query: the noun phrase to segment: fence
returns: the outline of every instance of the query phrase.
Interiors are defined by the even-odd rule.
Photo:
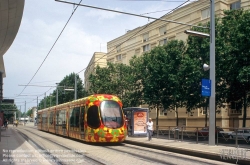
[[[155,131],[154,134],[156,134],[157,138],[162,138],[172,140],[177,140],[194,142],[199,143],[208,143],[209,134],[209,130],[208,127],[188,127],[184,126],[180,127],[172,126],[157,126]],[[215,136],[216,144],[219,145],[229,145],[237,147],[241,145],[245,147],[250,148],[250,128],[226,128],[216,127],[215,132]],[[232,131],[223,131],[225,130],[234,130]]]

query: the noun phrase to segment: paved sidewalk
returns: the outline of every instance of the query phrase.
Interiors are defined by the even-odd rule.
[[[47,160],[43,158],[41,154],[38,152],[33,152],[37,150],[27,142],[21,135],[17,133],[16,129],[12,125],[8,125],[9,128],[5,130],[6,129],[0,128],[1,132],[0,151],[0,165],[10,165],[8,164],[17,165],[41,165],[41,164],[41,160],[43,165],[52,165]],[[39,160],[40,162],[38,162],[38,158]],[[13,161],[11,160],[16,159]],[[20,127],[22,127],[21,124]]]
[[[148,141],[146,137],[127,137],[125,143],[148,147],[156,149],[159,149],[172,152],[179,153],[186,155],[189,155],[204,158],[216,160],[225,162],[234,163],[234,165],[237,161],[237,154],[238,156],[238,164],[243,164],[250,165],[250,149],[243,148],[239,148],[226,146],[210,146],[207,144],[197,144],[194,142],[183,142],[176,140],[161,139],[153,138],[152,141]]]

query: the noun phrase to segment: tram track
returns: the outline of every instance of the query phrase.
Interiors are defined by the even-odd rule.
[[[143,154],[138,154],[138,152],[133,152],[131,151],[129,152],[125,150],[116,148],[106,147],[105,148],[112,150],[116,152],[121,152],[119,153],[127,154],[133,157],[137,157],[137,158],[145,160],[149,162],[152,162],[153,164],[157,163],[171,165],[176,165],[176,164],[165,161],[160,160],[152,157],[141,155]],[[129,147],[125,145],[121,146],[124,147],[128,148]]]
[[[155,164],[161,164],[170,165],[174,165],[174,164],[169,162],[158,160],[153,158],[149,158],[149,157],[134,153],[127,152],[125,151],[123,152],[119,150],[105,146],[105,144],[99,144],[99,146],[101,146],[105,148],[106,149],[107,149],[117,152],[121,152],[119,153],[130,155],[132,157],[136,157],[138,159],[143,160],[149,162],[151,162]],[[41,136],[42,138],[42,136],[30,131],[26,129],[23,129],[29,132],[38,135],[36,136]],[[77,139],[73,139],[71,140],[78,141]],[[121,147],[125,146],[123,143]],[[33,129],[35,129],[34,127]],[[60,145],[59,143],[58,145]],[[115,146],[117,146],[116,144]]]
[[[113,152],[115,156],[115,154],[123,154],[128,156],[129,157],[144,161],[153,164],[166,164],[173,165],[174,160],[177,160],[178,164],[183,164],[183,162],[188,162],[190,163],[188,164],[193,164],[189,162],[196,162],[194,163],[197,164],[214,165],[218,163],[209,160],[204,160],[194,157],[187,156],[170,152],[147,148],[148,147],[142,147],[134,145],[124,143],[122,144],[118,144],[120,145],[115,144],[107,146],[107,144],[103,144],[95,145],[93,146],[100,146],[104,148],[106,150],[111,150],[106,152]],[[41,138],[45,138],[46,137],[37,134],[29,130],[25,130],[28,131],[41,137]],[[70,138],[69,139],[74,141],[79,142],[79,140]],[[56,135],[51,133],[47,132],[45,132],[54,135]],[[84,143],[83,141],[80,142]],[[219,163],[220,165],[222,162]],[[31,128],[34,129],[36,128]]]
[[[128,154],[137,156],[138,157],[144,157],[142,158],[152,161],[154,164],[155,162],[172,165],[176,165],[176,163],[172,163],[167,161],[162,161],[156,158],[154,158],[154,155],[161,155],[161,156],[166,158],[166,160],[171,157],[171,158],[175,157],[174,158],[185,161],[195,161],[196,163],[210,165],[216,165],[215,163],[211,163],[204,161],[199,160],[195,157],[194,156],[192,160],[189,156],[181,157],[180,158],[179,154],[174,153],[166,151],[165,152],[158,152],[162,150],[158,150],[156,149],[154,150],[150,149],[146,147],[137,146],[128,144],[126,144],[121,147],[123,148],[115,147],[117,148],[110,147],[106,147],[106,148],[114,150],[115,152],[119,152]],[[148,155],[149,151],[153,156],[142,156],[144,155]],[[136,153],[141,153],[139,154],[134,154]],[[128,151],[129,149],[129,153]]]
[[[78,155],[80,155],[83,159],[84,157],[84,161],[90,163],[94,165],[104,165],[106,164],[102,162],[86,155],[87,154],[83,154],[80,152],[78,152],[66,146],[56,142],[48,138],[35,133],[26,129],[21,129],[24,130],[47,141],[53,144],[58,146],[64,150],[70,151],[75,154]],[[43,150],[45,154],[50,155],[49,158],[49,159],[52,159],[52,162],[54,162],[57,164],[55,165],[68,165],[68,163],[66,163],[60,160],[60,158],[57,158],[57,156],[50,152],[45,148],[40,145],[31,138],[29,137],[25,134],[19,130],[16,129],[19,134],[28,142],[37,149]],[[45,157],[45,159],[49,160],[48,159],[48,157]],[[51,163],[51,160],[48,161],[50,161]]]
[[[154,164],[160,164],[171,165],[175,165],[175,164],[164,161],[158,160],[153,158],[149,158],[149,157],[134,153],[130,153],[125,151],[123,152],[119,150],[111,148],[107,146],[104,145],[106,144],[101,144],[98,146],[101,146],[105,148],[106,149],[107,149],[117,152],[121,152],[119,153],[130,155],[131,157],[135,157],[141,160],[142,160],[153,163]],[[37,134],[26,129],[24,129],[25,131],[35,134],[35,135],[40,137],[43,138],[45,137],[42,136]],[[54,143],[60,146],[62,145],[56,142],[52,142]],[[70,140],[79,141],[76,139],[72,139]],[[125,146],[124,145],[123,143],[121,147]],[[67,147],[66,147],[64,148],[71,149]],[[46,139],[47,140],[51,141],[52,140]],[[117,146],[116,144],[115,146]]]

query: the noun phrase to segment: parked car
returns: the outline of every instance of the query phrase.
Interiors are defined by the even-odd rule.
[[[209,136],[209,127],[204,127],[200,130],[198,130],[198,136],[205,137]],[[219,137],[222,137],[222,133],[225,131],[223,129],[217,126],[216,125],[215,134],[216,137],[218,132]],[[195,132],[195,135],[197,135],[197,132]]]
[[[241,129],[237,129],[239,130],[232,132],[233,133],[229,134],[229,138],[232,139],[234,139],[235,141],[236,137],[236,133],[237,131],[237,136],[238,140],[245,140],[250,141],[250,128],[248,129],[244,128],[244,130],[242,127]]]

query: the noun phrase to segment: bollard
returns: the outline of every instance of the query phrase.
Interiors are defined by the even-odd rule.
[[[236,131],[236,141],[235,139],[236,143],[236,147],[238,147],[238,139],[237,132],[237,128]]]
[[[157,130],[157,138],[158,140],[159,132],[159,126],[158,125],[156,126]]]
[[[176,140],[179,141],[179,129],[180,128],[176,127],[174,129],[174,136],[175,142]]]
[[[183,142],[183,126],[182,129],[182,137],[181,141]]]
[[[196,142],[198,145],[198,126],[196,129]]]
[[[170,125],[169,127],[169,135],[168,133],[169,137],[168,139],[170,140]]]
[[[218,130],[217,132],[217,146],[218,144]]]

